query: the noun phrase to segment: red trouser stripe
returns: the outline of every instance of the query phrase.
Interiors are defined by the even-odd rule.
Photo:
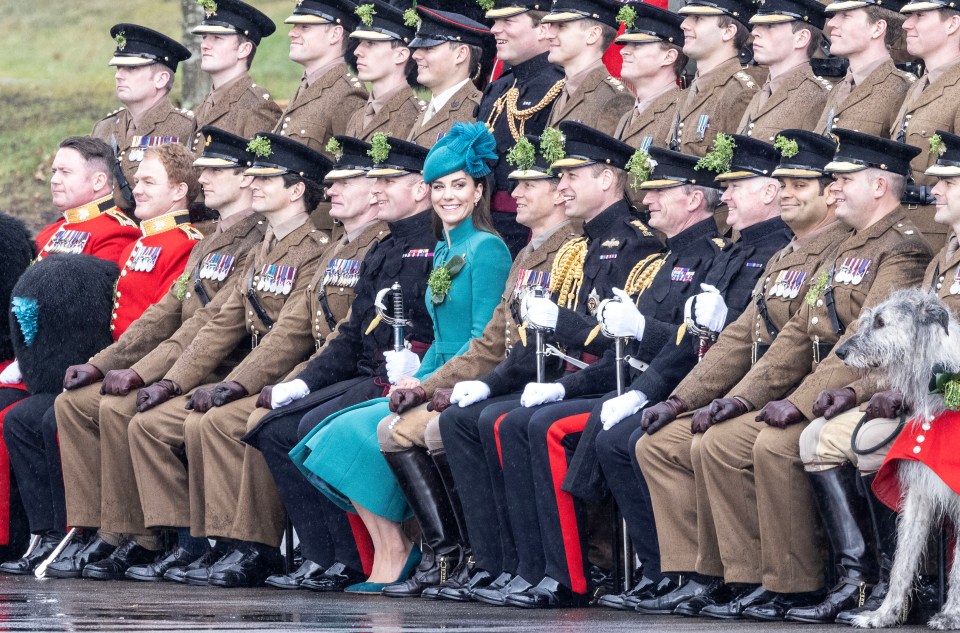
[[[504,418],[506,417],[507,413],[503,413],[496,421],[494,425],[494,433],[496,445],[498,456],[500,463],[502,469],[503,466],[503,462],[501,445],[501,441],[499,431],[500,425]]]
[[[374,547],[369,533],[362,520],[358,515],[351,513],[347,513],[348,519],[357,548],[362,567],[362,571],[369,576],[372,570],[372,566],[374,557]]]
[[[547,433],[547,446],[554,492],[563,540],[568,572],[572,590],[577,593],[586,593],[587,589],[583,566],[583,559],[573,497],[561,489],[568,468],[566,452],[561,442],[568,434],[582,432],[586,426],[590,413],[584,413],[558,419],[551,425]]]

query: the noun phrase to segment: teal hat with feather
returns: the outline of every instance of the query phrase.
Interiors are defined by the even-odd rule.
[[[462,170],[475,179],[483,178],[492,171],[489,161],[493,161],[497,159],[495,138],[484,123],[469,123],[459,122],[454,124],[450,131],[433,146],[426,158],[423,174],[425,182],[430,183],[449,174]]]

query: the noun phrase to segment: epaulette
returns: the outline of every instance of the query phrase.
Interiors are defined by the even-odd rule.
[[[833,85],[830,81],[823,77],[818,75],[814,75],[815,79],[828,91],[832,90]]]
[[[191,223],[187,223],[176,226],[189,238],[195,240],[202,240],[204,237],[203,233],[191,224]]]
[[[734,73],[733,77],[735,78],[742,84],[747,88],[753,88],[755,85],[753,78],[748,75],[743,69]]]
[[[345,79],[355,88],[363,88],[363,84],[361,80],[355,75],[352,72],[348,71],[344,74]]]
[[[188,109],[180,108],[174,108],[174,111],[188,118],[194,118],[195,116],[193,111]]]
[[[912,236],[918,234],[917,228],[911,223],[904,224],[903,222],[898,222],[895,226],[896,230],[903,235],[908,236]]]
[[[637,219],[631,219],[628,223],[644,237],[654,237],[654,233],[650,229],[650,228],[641,221]]]
[[[617,90],[621,92],[625,90],[624,84],[618,79],[612,76],[608,76],[606,79],[606,82]]]
[[[723,237],[712,237],[707,240],[716,248],[721,251],[727,250],[733,243],[733,242]]]
[[[320,244],[327,244],[329,241],[329,235],[324,231],[318,229],[314,229],[310,231],[310,235],[314,236],[318,240]]]
[[[132,227],[137,228],[138,224],[121,211],[118,209],[114,208],[106,210],[104,213],[114,219],[122,226]]]
[[[261,88],[259,91],[255,91],[255,94],[260,94],[261,98],[265,100],[269,100],[271,98],[269,93],[265,89]],[[256,83],[252,83],[250,89],[252,90],[258,87]]]

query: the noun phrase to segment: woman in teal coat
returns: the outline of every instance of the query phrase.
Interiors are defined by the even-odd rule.
[[[483,124],[458,123],[431,149],[424,166],[424,178],[431,188],[435,230],[439,237],[425,300],[433,321],[434,341],[421,360],[409,350],[385,352],[389,380],[396,387],[413,388],[452,358],[466,351],[472,338],[479,337],[498,304],[511,264],[510,252],[493,227],[483,179],[492,171],[486,161],[496,159],[494,138]],[[386,585],[406,578],[419,561],[420,552],[405,535],[400,522],[410,517],[410,509],[378,445],[377,424],[389,413],[388,398],[380,398],[346,409],[325,419],[289,453],[304,475],[336,504],[361,516],[371,536],[375,550],[374,563],[369,580],[346,590],[361,593],[377,593]]]

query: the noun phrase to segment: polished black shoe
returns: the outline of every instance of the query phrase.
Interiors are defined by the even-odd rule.
[[[602,606],[619,610],[633,610],[634,608],[628,600],[632,599],[641,600],[650,598],[652,590],[656,588],[657,583],[645,576],[641,576],[640,580],[631,588],[627,591],[619,594],[608,594],[599,598],[598,604]]]
[[[132,566],[145,565],[155,561],[158,552],[149,550],[141,546],[131,539],[119,546],[106,558],[99,561],[89,563],[83,568],[82,577],[100,580],[121,580],[125,578],[126,571]]]
[[[639,601],[634,609],[639,613],[651,615],[658,615],[673,614],[679,605],[700,595],[715,592],[723,585],[722,579],[717,577],[700,577],[689,579],[681,584],[674,590],[654,598]]]
[[[559,582],[549,577],[545,577],[539,584],[524,591],[509,594],[505,598],[505,605],[526,608],[567,608],[588,606],[590,595],[575,593],[570,589]]]
[[[321,592],[342,592],[346,587],[363,581],[367,576],[361,572],[354,570],[346,566],[342,563],[337,562],[328,568],[318,577],[304,580],[301,584],[301,588]]]
[[[31,540],[31,546],[21,558],[0,564],[0,573],[16,575],[25,575],[33,573],[40,564],[50,556],[66,535],[60,532],[51,530],[45,532],[41,535],[35,535]]]
[[[678,581],[669,576],[664,576],[655,586],[649,589],[643,594],[628,597],[624,601],[624,606],[626,610],[635,610],[640,601],[657,598],[667,594],[678,588]]]
[[[492,574],[484,570],[474,568],[464,583],[454,584],[454,580],[449,581],[440,587],[437,595],[438,599],[460,602],[468,602],[473,601],[472,592],[478,589],[490,587],[495,580]]]
[[[195,575],[195,583],[190,583],[187,578],[187,575],[198,570],[207,570],[214,564],[224,557],[227,552],[226,548],[212,548],[199,557],[194,560],[184,567],[174,567],[167,570],[164,575],[164,579],[179,583],[192,584],[199,584],[206,585],[206,575],[204,574],[200,583],[199,573]]]
[[[194,560],[194,556],[183,548],[178,546],[164,556],[146,565],[135,565],[126,570],[125,576],[127,579],[150,582],[157,582],[163,580],[167,572],[174,568],[184,568]]]
[[[238,549],[243,555],[238,559],[227,563],[225,558],[210,568],[208,579],[209,585],[231,588],[240,587],[254,587],[262,585],[267,578],[281,570],[283,562],[278,548],[265,545],[259,543],[245,542]]]
[[[103,560],[112,554],[116,548],[97,536],[85,544],[80,541],[70,543],[61,553],[56,560],[47,567],[46,576],[58,578],[81,578],[83,569],[88,565]]]
[[[487,587],[476,590],[471,594],[474,600],[495,606],[504,606],[507,596],[525,591],[534,586],[519,575],[510,577],[506,584],[499,585],[498,581],[509,574],[500,574],[502,575]]]
[[[265,581],[266,585],[282,589],[300,589],[302,584],[305,580],[317,578],[323,575],[325,568],[310,560],[306,560],[294,571],[287,574],[280,574],[269,576]]]
[[[808,606],[819,603],[824,597],[824,591],[789,593],[776,593],[771,601],[766,603],[749,607],[743,610],[742,617],[760,621],[783,621],[788,611],[793,608]]]
[[[795,607],[787,611],[785,615],[785,620],[799,622],[819,624],[828,623],[834,623],[839,613],[854,608],[862,606],[866,601],[869,592],[872,586],[863,581],[851,578],[841,578],[840,582],[829,592],[823,601],[816,604]]]
[[[756,585],[748,585],[743,587],[730,600],[712,605],[707,605],[702,608],[699,615],[723,620],[730,620],[741,619],[744,610],[750,607],[768,603],[775,597],[775,593]]]
[[[701,611],[707,607],[728,602],[739,595],[744,585],[740,583],[724,583],[713,591],[702,593],[684,602],[677,606],[673,613],[679,615],[691,617],[699,616]],[[754,588],[751,584],[750,589]]]
[[[221,556],[220,558],[206,566],[198,566],[197,568],[188,570],[184,577],[186,584],[197,586],[207,586],[211,571],[216,566],[224,565],[230,566],[238,562],[245,554],[244,548],[238,546],[234,546]]]

